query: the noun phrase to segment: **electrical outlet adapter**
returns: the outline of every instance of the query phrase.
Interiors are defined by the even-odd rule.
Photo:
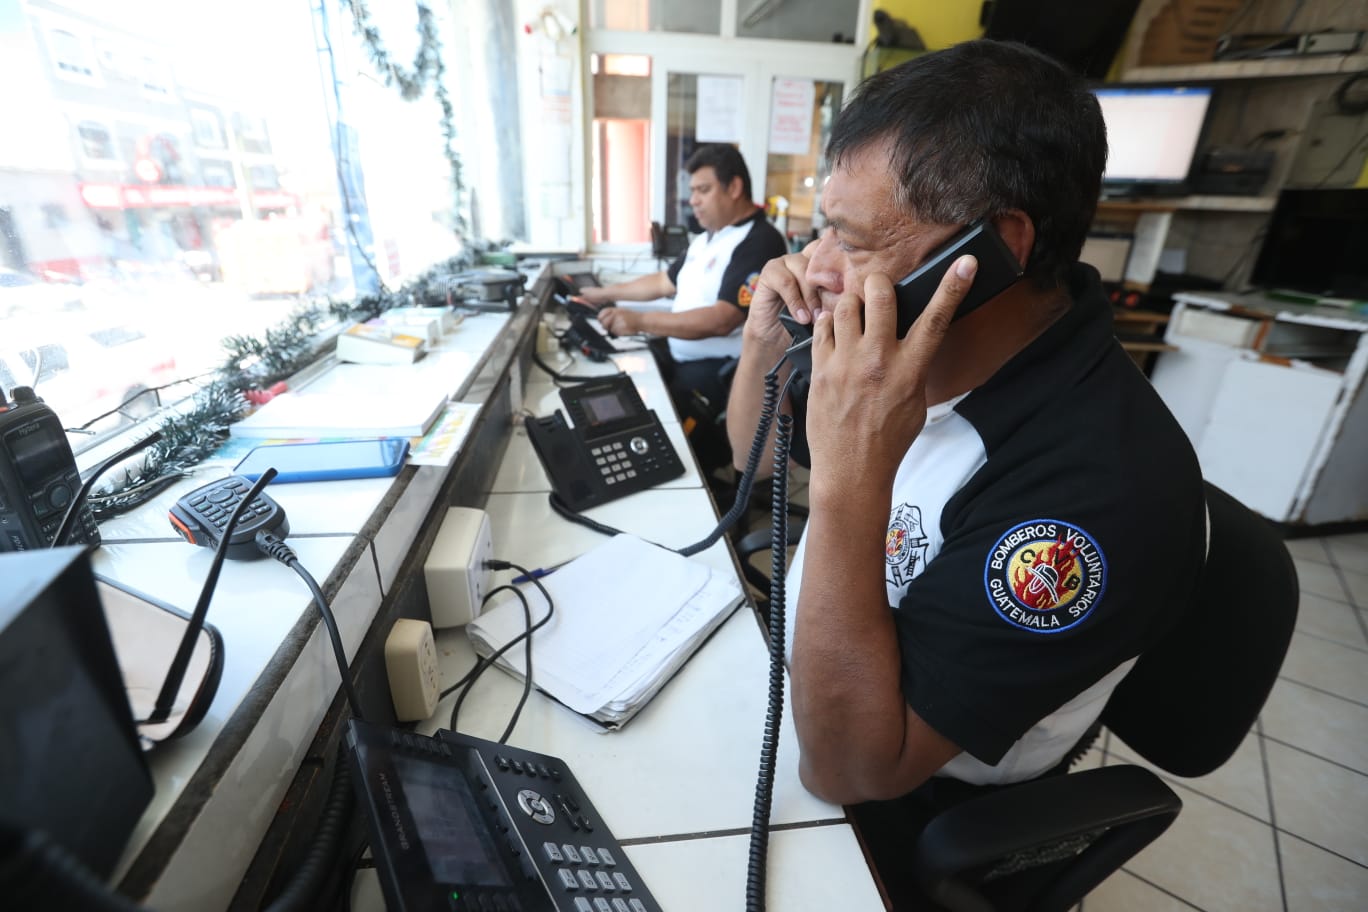
[[[479,615],[484,597],[491,587],[492,571],[486,568],[486,563],[492,556],[492,539],[489,518],[483,510],[453,506],[448,511],[424,565],[424,573],[433,626],[438,629],[465,625]]]
[[[432,627],[425,621],[403,618],[396,620],[385,643],[384,654],[391,695],[398,721],[416,721],[429,718],[435,710],[440,696],[440,675]]]

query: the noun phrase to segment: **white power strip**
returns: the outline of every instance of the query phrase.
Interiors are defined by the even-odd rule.
[[[491,587],[492,572],[485,565],[492,556],[492,539],[489,519],[485,511],[463,507],[449,508],[424,566],[424,573],[433,626],[440,629],[468,624],[480,614],[483,599]]]
[[[397,721],[416,721],[429,718],[435,710],[440,697],[440,675],[432,628],[426,621],[403,618],[396,621],[385,643],[384,651],[388,680]]]

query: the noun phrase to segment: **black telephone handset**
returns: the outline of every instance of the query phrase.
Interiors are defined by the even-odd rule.
[[[366,817],[376,869],[389,912],[450,912],[454,910],[521,910],[527,912],[660,912],[661,908],[563,759],[447,730],[428,736],[352,720],[348,721],[345,744],[355,787]]]
[[[559,393],[574,426],[570,426],[559,409],[550,416],[527,420],[525,428],[556,494],[569,509],[578,511],[644,490],[684,474],[685,468],[654,411],[646,408],[629,376],[619,375],[563,387]]]
[[[585,317],[570,311],[569,317],[570,325],[562,336],[562,344],[567,345],[594,361],[603,362],[618,351],[611,341],[591,325]]]
[[[957,309],[953,319],[959,319],[1002,292],[1019,279],[1023,273],[1022,266],[989,221],[979,221],[970,225],[930,256],[915,270],[896,284],[894,289],[898,305],[897,338],[903,338],[929,303],[948,269],[962,255],[973,254],[978,262],[978,269],[970,289]],[[789,349],[789,360],[796,371],[811,374],[811,324],[801,324],[785,311],[778,318],[795,342]]]

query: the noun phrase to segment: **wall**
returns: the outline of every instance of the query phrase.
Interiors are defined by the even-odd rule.
[[[941,49],[963,41],[979,37],[984,33],[978,22],[983,0],[875,0],[871,5],[874,10],[881,10],[915,28],[928,49]]]

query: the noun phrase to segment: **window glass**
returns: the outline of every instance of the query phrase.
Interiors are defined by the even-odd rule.
[[[0,85],[25,88],[6,93],[6,122],[25,129],[0,129],[0,387],[30,382],[70,429],[148,391],[212,370],[223,362],[222,339],[235,335],[263,338],[304,300],[350,300],[373,277],[393,288],[460,250],[452,226],[452,171],[442,151],[439,107],[429,90],[408,102],[384,79],[354,31],[349,5],[242,0],[213,18],[212,31],[173,0],[65,0],[60,4],[0,4]],[[371,3],[373,24],[392,59],[409,71],[417,48],[414,7]],[[488,101],[470,97],[454,71],[464,51],[456,4],[432,6],[454,100],[462,111]],[[501,199],[495,194],[480,201],[488,214],[498,211]],[[458,119],[457,147],[474,139]],[[516,86],[507,99],[516,121],[520,94]],[[525,37],[509,16],[508,41]],[[338,188],[344,176],[354,191],[345,200]],[[117,414],[96,424],[102,428],[126,420]],[[162,397],[190,392],[173,384]],[[141,395],[141,411],[157,403]],[[90,435],[72,434],[78,448]]]
[[[857,22],[859,0],[737,0],[736,37],[828,42],[853,43]]]
[[[667,2],[647,0],[592,0],[590,5],[591,28],[620,31],[657,31],[693,33],[717,35],[721,30],[721,0],[689,0],[685,2]]]

